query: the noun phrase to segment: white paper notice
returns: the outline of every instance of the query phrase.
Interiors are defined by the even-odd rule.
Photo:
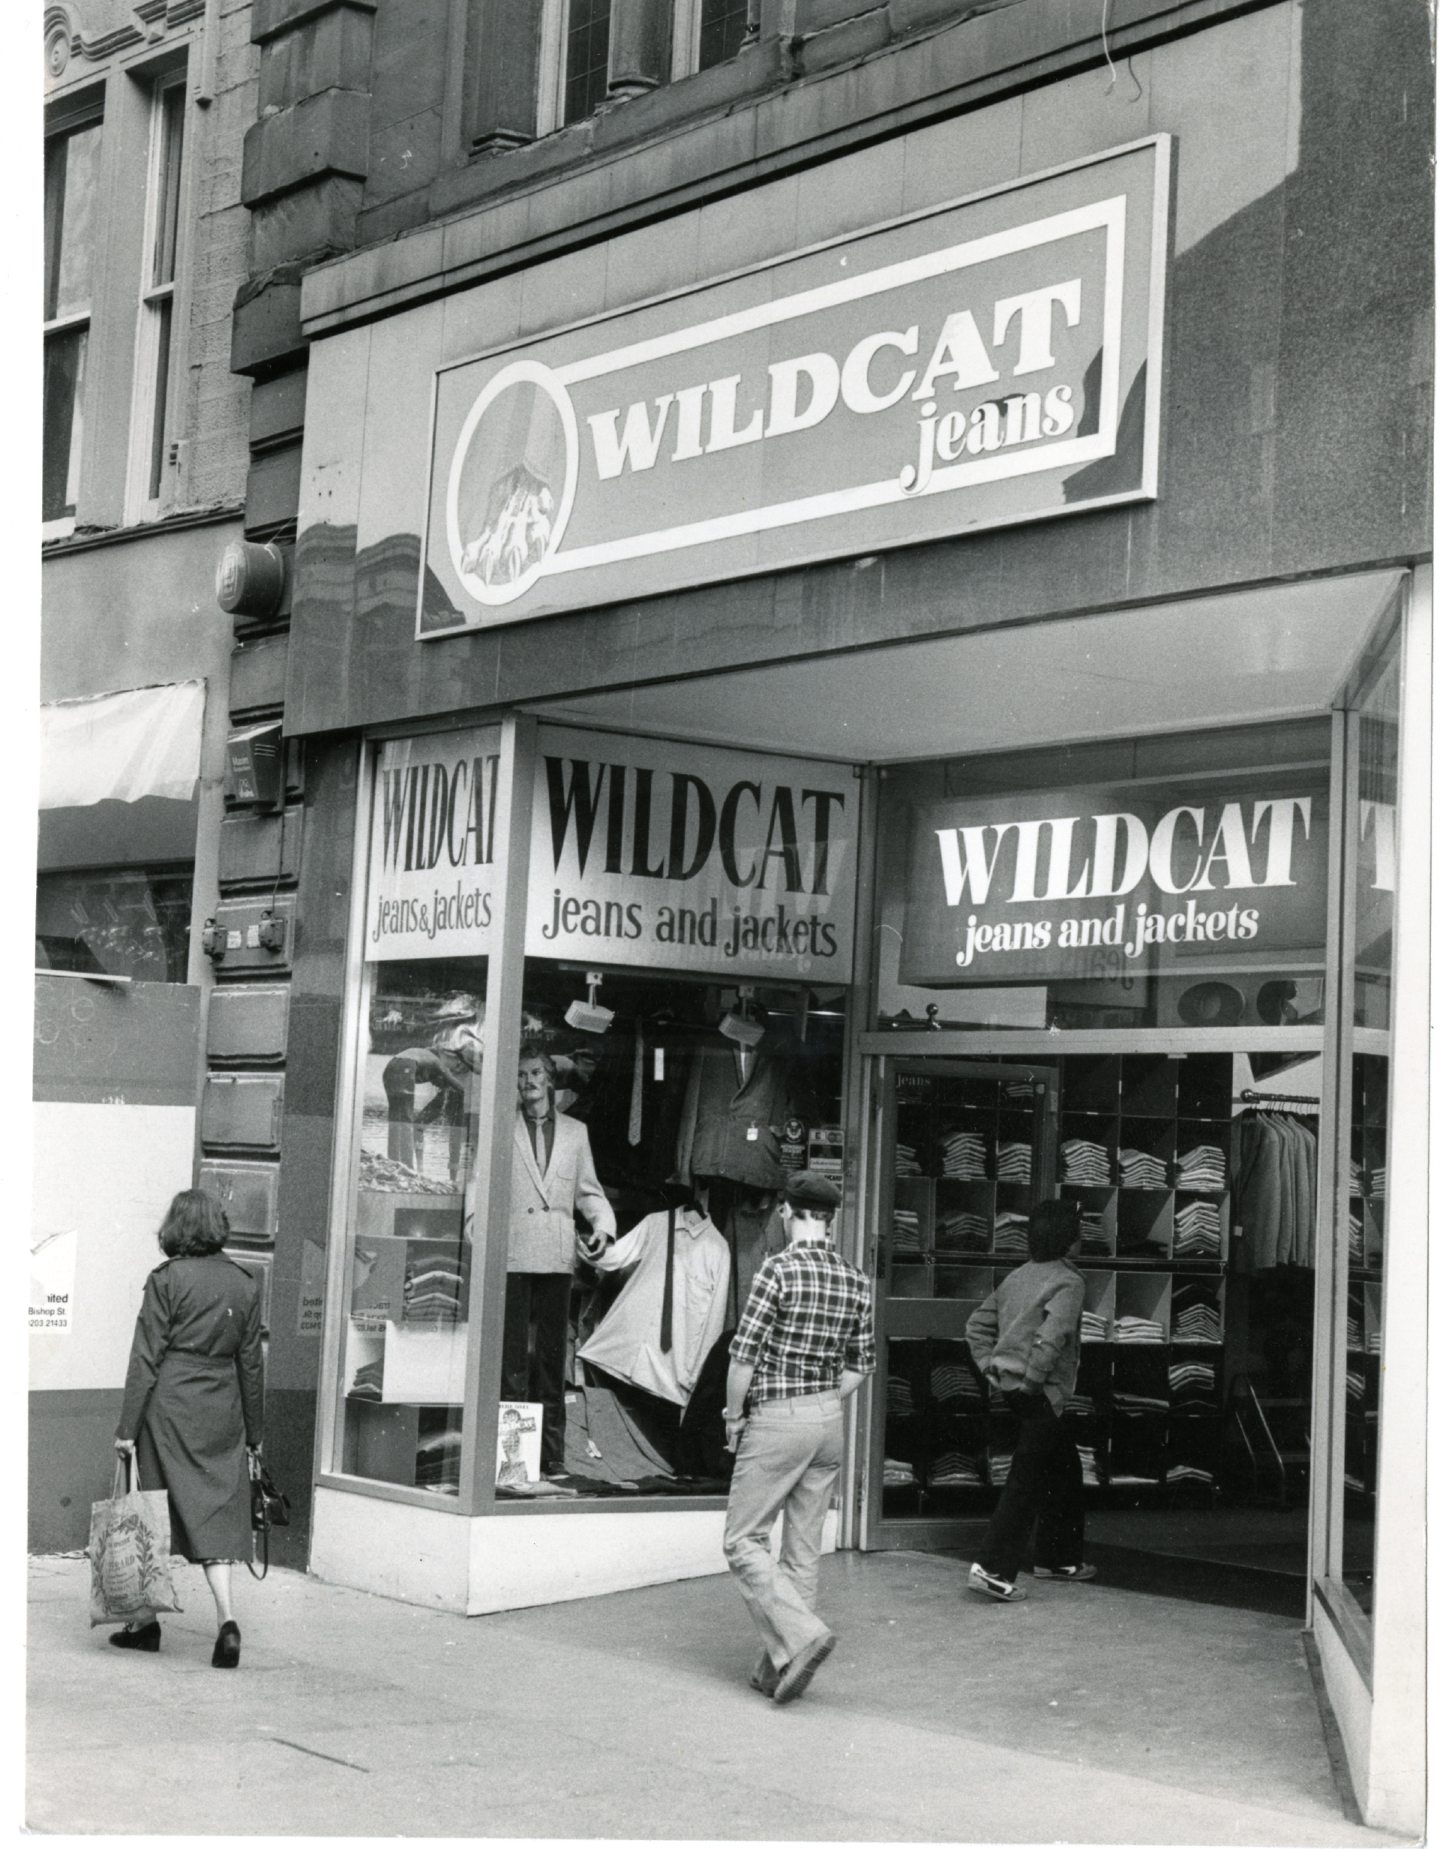
[[[314,1239],[306,1238],[302,1241],[301,1260],[301,1277],[297,1321],[297,1333],[301,1336],[319,1336],[322,1331],[325,1282],[325,1248]]]
[[[29,1326],[31,1333],[64,1334],[70,1333],[76,1264],[77,1233],[72,1229],[37,1234],[32,1237],[30,1255]]]

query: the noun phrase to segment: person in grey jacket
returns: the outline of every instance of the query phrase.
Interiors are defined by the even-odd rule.
[[[1080,1459],[1061,1416],[1075,1385],[1079,1355],[1079,1327],[1084,1304],[1084,1279],[1071,1262],[1080,1245],[1079,1207],[1074,1201],[1046,1200],[1033,1209],[1029,1229],[1030,1261],[1009,1274],[968,1319],[966,1334],[973,1360],[1020,1425],[1008,1478],[967,1581],[970,1589],[1008,1603],[1026,1598],[1017,1582],[1022,1552],[1035,1528],[1034,1573],[1037,1578],[1076,1582],[1093,1578],[1096,1570],[1083,1562],[1084,1515]]]

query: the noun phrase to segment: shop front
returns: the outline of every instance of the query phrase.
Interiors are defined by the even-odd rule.
[[[1334,454],[1369,441],[1367,415],[1323,388],[1340,351],[1242,234],[1277,200],[1330,246],[1347,234],[1310,184],[1333,144],[1286,130],[1299,79],[1289,9],[1270,7],[1166,46],[1147,132],[1123,137],[1077,82],[1055,85],[1037,139],[1001,104],[478,282],[462,274],[463,224],[386,267],[338,264],[305,284],[312,348],[287,726],[307,738],[313,827],[344,848],[301,882],[296,1005],[317,1007],[306,1161],[324,1143],[328,1225],[307,1259],[324,1334],[312,1569],[339,1582],[475,1613],[722,1571],[724,1350],[757,1267],[779,1239],[776,1196],[788,1168],[827,1167],[845,1190],[837,1238],[876,1283],[880,1370],[849,1408],[835,1546],[967,1550],[995,1499],[1015,1436],[968,1361],[966,1317],[1024,1251],[1030,1208],[1057,1193],[1080,1207],[1087,1304],[1072,1420],[1087,1474],[1090,1540],[1113,1581],[1290,1613],[1313,1629],[1357,1785],[1392,1819],[1413,1805],[1423,1684],[1411,1593],[1423,1571],[1430,570],[1403,519],[1315,520],[1314,417]],[[1270,98],[1239,139],[1214,100],[1215,59]],[[1308,371],[1280,363],[1301,322],[1316,341]]]
[[[843,1071],[850,994],[859,783],[847,766],[548,726],[522,717],[388,742],[365,753],[371,823],[357,865],[356,986],[326,1338],[338,1381],[317,1503],[314,1565],[323,1572],[473,1612],[716,1570],[727,1467],[721,1414],[727,1341],[761,1261],[782,1245],[777,1193],[787,1171],[811,1164],[841,1172]],[[355,1517],[395,1529],[395,1547],[352,1549]],[[465,1551],[448,1548],[457,1509],[471,1517]]]

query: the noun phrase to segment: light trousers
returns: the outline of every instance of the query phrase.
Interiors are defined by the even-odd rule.
[[[839,1393],[834,1391],[757,1404],[743,1428],[730,1487],[723,1550],[774,1668],[778,1669],[828,1629],[815,1614],[824,1520],[841,1464],[843,1431]],[[784,1518],[778,1561],[771,1556],[770,1534],[778,1515]]]

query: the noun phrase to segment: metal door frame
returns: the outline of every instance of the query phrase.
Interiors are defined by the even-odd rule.
[[[863,1209],[864,1267],[874,1281],[877,1370],[857,1451],[865,1463],[860,1479],[857,1542],[863,1552],[911,1547],[925,1549],[960,1545],[967,1533],[988,1520],[988,1514],[886,1519],[883,1514],[883,1474],[885,1415],[884,1366],[889,1338],[889,1299],[878,1276],[879,1229],[889,1224],[894,1200],[893,1152],[896,1120],[896,1080],[902,1072],[913,1071],[1000,1081],[1048,1079],[1044,1105],[1037,1114],[1039,1142],[1052,1157],[1058,1128],[1059,1068],[1053,1046],[1046,1057],[1024,1062],[977,1057],[972,1049],[929,1048],[867,1055],[864,1060],[865,1114],[868,1145]],[[1038,1199],[1054,1191],[1054,1160],[1045,1162],[1033,1183]],[[1046,1136],[1046,1124],[1056,1133]]]

